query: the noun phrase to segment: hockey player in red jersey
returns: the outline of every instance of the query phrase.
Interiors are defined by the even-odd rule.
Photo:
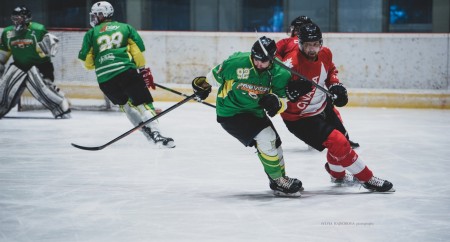
[[[290,37],[279,40],[276,44],[278,50],[276,55],[279,59],[283,59],[290,53],[295,51],[299,49],[299,41],[298,36],[300,28],[303,24],[313,23],[310,17],[304,16],[299,16],[292,21],[290,27]],[[345,135],[349,142],[352,148],[356,148],[360,146],[359,143],[351,141],[347,132]],[[334,106],[333,110],[342,122],[342,118],[338,110]]]
[[[329,48],[323,46],[322,34],[320,29],[315,23],[309,23],[301,26],[299,36],[299,48],[285,56],[283,62],[287,65],[319,85],[329,89],[327,90],[335,96],[332,100],[327,94],[314,87],[310,93],[301,96],[297,93],[307,85],[303,78],[294,77],[295,81],[288,83],[287,94],[289,99],[288,106],[285,112],[281,114],[283,120],[290,132],[316,150],[322,151],[327,147],[327,161],[325,168],[331,176],[332,182],[342,184],[351,184],[360,183],[367,189],[379,192],[395,191],[391,182],[373,176],[372,172],[352,148],[348,140],[345,136],[346,131],[341,121],[333,110],[333,104],[338,107],[346,106],[348,100],[347,91],[337,76],[337,71],[332,59],[332,53]]]
[[[298,38],[299,28],[304,24],[308,23],[312,23],[312,21],[309,17],[305,16],[299,16],[291,22],[290,29],[290,37],[279,40],[276,44],[277,46],[277,51],[276,55],[278,58],[282,60],[287,54],[293,51],[298,49]]]

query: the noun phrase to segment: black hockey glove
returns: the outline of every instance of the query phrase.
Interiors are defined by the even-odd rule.
[[[287,98],[292,102],[297,102],[300,97],[312,91],[312,83],[302,78],[293,81],[289,81],[288,85],[286,86],[286,90]]]
[[[197,77],[192,81],[192,85],[194,93],[199,99],[204,100],[206,99],[211,91],[211,85],[206,81],[206,77],[202,76],[198,77]]]
[[[342,83],[338,83],[331,85],[329,88],[330,93],[334,94],[336,97],[333,102],[334,105],[338,107],[342,107],[346,105],[348,102],[348,96],[346,88],[344,87]]]
[[[258,104],[265,109],[267,113],[270,117],[274,117],[282,107],[281,101],[279,100],[278,96],[272,93],[268,93],[270,94],[265,95],[259,100]]]

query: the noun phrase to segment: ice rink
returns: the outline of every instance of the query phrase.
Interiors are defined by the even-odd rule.
[[[0,241],[81,241],[333,241],[450,241],[450,110],[359,108],[344,107],[340,109],[351,139],[362,144],[356,151],[377,177],[392,181],[397,192],[388,194],[371,193],[361,187],[337,187],[330,183],[328,175],[323,167],[326,153],[308,150],[307,146],[289,133],[279,117],[272,119],[282,138],[287,174],[302,181],[305,189],[301,198],[274,198],[269,188],[267,178],[253,148],[246,148],[225,132],[215,120],[215,109],[190,101],[160,118],[163,135],[173,137],[177,145],[175,149],[161,150],[150,144],[139,131],[100,151],[86,151],[73,148],[70,143],[95,146],[103,144],[132,128],[123,113],[74,111],[70,120],[54,120],[49,111],[10,112],[0,123]],[[174,103],[156,103],[157,107],[166,108]]]

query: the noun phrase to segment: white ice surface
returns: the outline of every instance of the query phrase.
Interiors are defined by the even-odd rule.
[[[324,168],[325,152],[308,151],[307,146],[288,132],[278,116],[273,120],[282,138],[288,175],[302,180],[305,190],[301,198],[278,198],[271,194],[266,176],[253,148],[246,148],[222,130],[215,120],[215,109],[196,103],[187,103],[160,118],[163,135],[173,137],[177,145],[176,149],[160,150],[149,144],[143,135],[137,132],[100,151],[85,151],[74,148],[69,143],[84,145],[101,145],[132,128],[124,114],[117,112],[90,112],[74,111],[70,120],[54,120],[49,111],[10,112],[0,123],[0,241],[248,241],[450,241],[450,110],[379,109],[375,108],[341,108],[341,112],[352,139],[362,145],[356,151],[377,176],[392,181],[397,192],[389,194],[368,193],[363,187],[334,187],[329,181],[329,177]],[[158,103],[157,107],[166,108],[174,103]]]

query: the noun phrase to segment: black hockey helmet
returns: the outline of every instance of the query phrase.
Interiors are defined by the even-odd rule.
[[[275,41],[265,36],[261,36],[253,45],[251,50],[251,54],[252,58],[261,61],[265,62],[274,58],[276,53],[277,49]],[[267,52],[266,56],[264,49],[263,51],[262,45]]]
[[[296,18],[292,21],[290,25],[291,37],[295,36],[298,33],[301,26],[307,23],[312,23],[312,22],[311,18],[302,15]]]
[[[308,42],[320,41],[321,45],[322,43],[322,33],[318,25],[317,25],[313,23],[308,23],[306,24],[305,24],[300,27],[300,31],[298,36],[299,38],[299,43]]]

